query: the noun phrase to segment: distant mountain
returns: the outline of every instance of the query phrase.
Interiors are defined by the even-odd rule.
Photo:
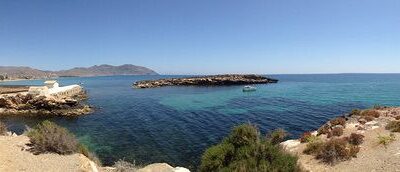
[[[155,71],[145,67],[127,64],[119,66],[105,65],[96,65],[88,68],[80,67],[74,68],[69,70],[55,71],[46,71],[35,69],[28,67],[3,66],[0,66],[0,80],[28,79],[35,79],[50,78],[66,76],[78,76],[76,77],[85,76],[102,76],[125,75],[158,75]]]
[[[52,72],[47,71],[43,71],[36,69],[34,69],[29,67],[25,67],[7,66],[0,66],[0,80],[9,79],[32,79],[47,78],[56,77],[56,75]]]
[[[69,70],[65,70],[56,72],[58,76],[102,76],[123,75],[157,75],[157,73],[149,68],[127,64],[119,66],[105,65],[96,65],[91,67],[85,68],[81,67],[75,68]]]

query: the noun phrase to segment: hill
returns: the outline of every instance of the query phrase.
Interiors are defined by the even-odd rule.
[[[150,69],[145,67],[127,64],[119,66],[105,65],[96,65],[91,67],[85,68],[81,67],[75,68],[68,70],[58,71],[57,74],[59,76],[102,76],[123,75],[156,75],[158,74],[154,71]]]
[[[85,76],[102,76],[125,75],[158,75],[155,71],[145,67],[127,64],[119,66],[105,65],[96,65],[88,68],[80,67],[75,68],[67,70],[57,71],[46,71],[27,67],[5,66],[0,66],[0,80],[6,80],[27,79],[38,79],[59,77],[66,76],[74,76],[78,77]]]

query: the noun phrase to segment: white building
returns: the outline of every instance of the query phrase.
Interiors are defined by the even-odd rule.
[[[60,87],[58,82],[54,80],[44,81],[45,86],[31,86],[29,89],[28,94],[38,95],[43,96],[49,97],[60,98],[68,97],[76,95],[82,93],[83,90],[81,86],[77,85],[72,85],[61,87]]]

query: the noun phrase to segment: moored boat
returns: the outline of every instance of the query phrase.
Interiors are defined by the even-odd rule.
[[[243,88],[243,92],[245,92],[256,91],[256,87],[252,86],[244,86]]]

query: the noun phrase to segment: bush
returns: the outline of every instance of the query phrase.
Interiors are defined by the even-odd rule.
[[[303,133],[300,138],[300,142],[303,143],[309,142],[308,141],[309,139],[312,135],[312,133],[308,131],[308,132]]]
[[[377,118],[381,115],[380,114],[378,111],[374,110],[366,110],[361,112],[361,116],[367,117],[367,116],[375,118]]]
[[[285,138],[288,137],[289,134],[284,130],[282,129],[278,129],[272,132],[267,135],[267,139],[273,144],[278,144],[284,141]]]
[[[342,125],[344,128],[346,124],[346,122],[345,118],[341,117],[337,117],[339,118],[336,118],[332,120],[330,120],[330,122],[331,126]]]
[[[317,158],[322,160],[324,162],[332,165],[337,163],[337,162],[351,159],[351,158],[356,156],[359,150],[359,146],[349,145],[346,139],[341,139],[337,138],[339,139],[332,139],[325,143],[317,155]]]
[[[233,129],[228,137],[227,137],[220,143],[207,149],[202,156],[200,170],[205,172],[214,171],[241,171],[245,172],[249,171],[298,171],[299,169],[297,165],[297,157],[284,152],[278,144],[273,144],[282,138],[282,131],[273,132],[268,135],[268,138],[261,137],[257,128],[250,124],[244,124],[238,126]]]
[[[4,123],[0,121],[0,135],[6,135],[8,131],[7,128],[7,127]]]
[[[306,146],[306,147],[303,151],[303,153],[310,155],[315,155],[319,154],[322,149],[322,148],[324,144],[322,141],[315,141],[313,142],[309,142]]]
[[[327,137],[329,138],[333,136],[337,136],[338,137],[342,135],[343,135],[343,128],[341,127],[336,127],[332,129],[330,133],[329,132]]]
[[[114,167],[116,172],[132,172],[136,171],[141,168],[137,166],[136,165],[123,160],[118,160],[118,161],[114,163],[113,167]]]
[[[64,155],[65,154],[72,154],[78,152],[79,145],[78,141],[73,134],[69,132],[66,128],[61,127],[52,122],[46,120],[39,124],[36,129],[31,130],[28,134],[31,144],[31,150],[34,154],[49,153],[55,153]]]
[[[330,129],[329,125],[326,124],[322,126],[318,129],[317,133],[318,131],[318,134],[316,135],[326,134],[330,133]]]
[[[350,113],[350,116],[359,116],[361,114],[361,110],[357,109],[353,109]]]
[[[387,145],[396,140],[395,137],[396,136],[392,133],[388,136],[383,136],[379,135],[378,138],[378,143],[381,144],[382,144],[386,149]]]
[[[350,144],[355,145],[359,145],[363,143],[364,141],[364,136],[362,134],[352,133],[351,134],[348,141],[349,141]]]
[[[388,130],[389,130],[393,132],[400,132],[400,121],[390,121],[386,126],[385,128]]]
[[[396,120],[400,120],[400,115],[399,115],[395,117]]]

